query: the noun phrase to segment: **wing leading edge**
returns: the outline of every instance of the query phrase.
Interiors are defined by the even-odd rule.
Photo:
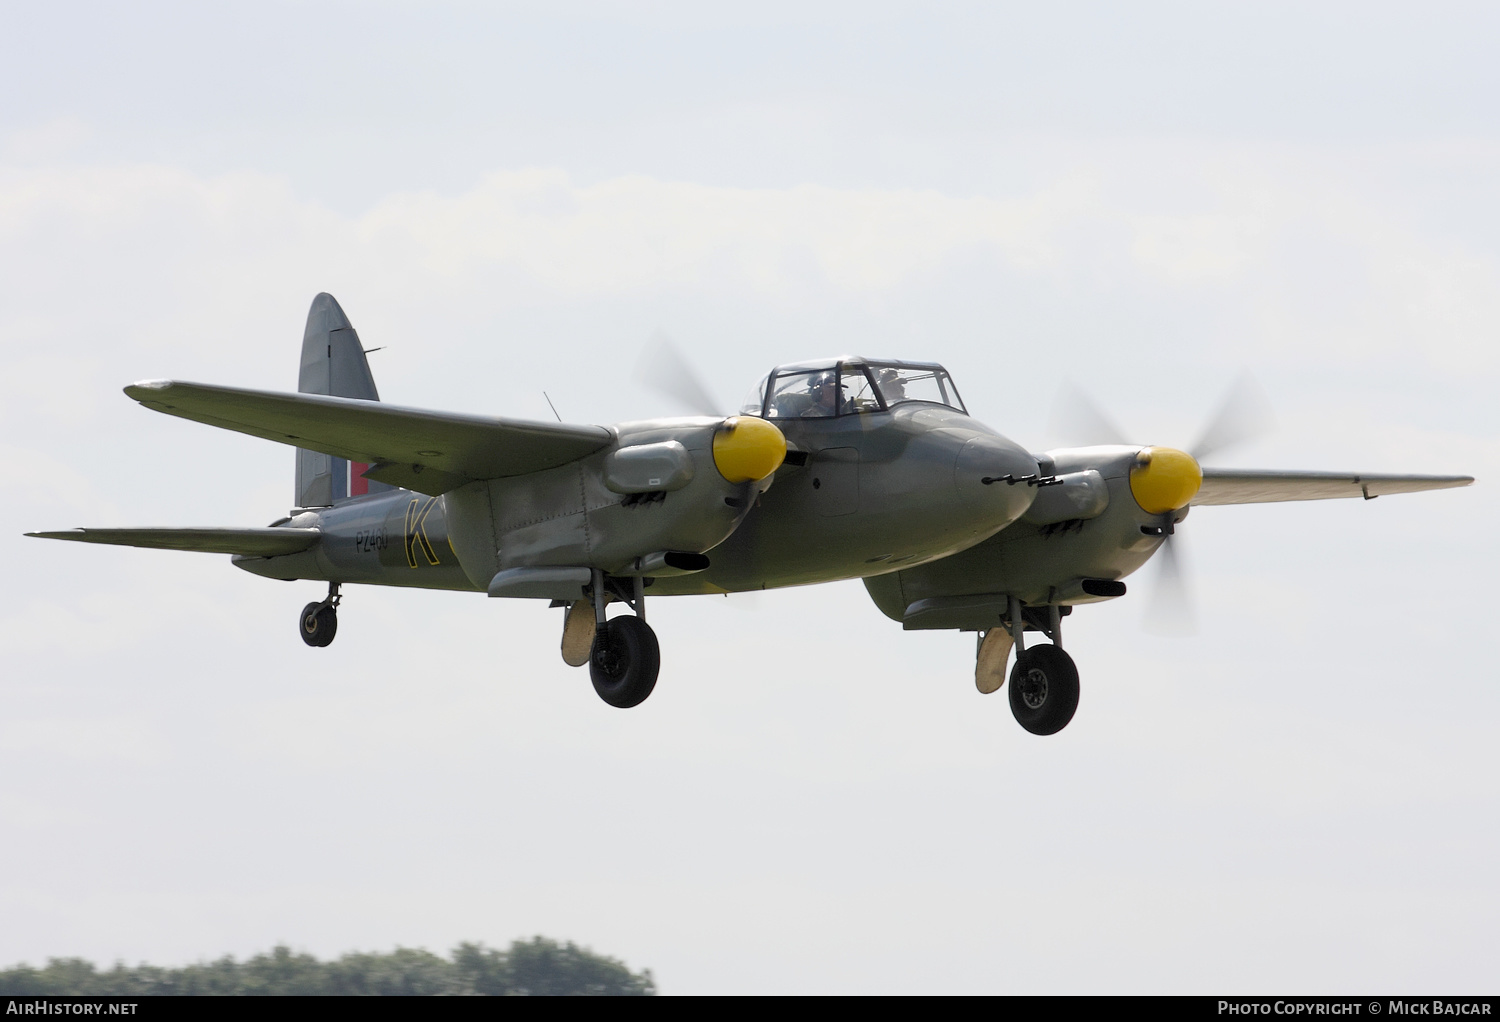
[[[318,395],[269,392],[155,379],[127,386],[124,393],[152,410],[373,466],[364,475],[371,479],[436,496],[472,481],[524,474],[566,464],[601,449],[613,440],[613,434],[603,427],[484,417],[407,408],[378,402]]]
[[[320,530],[307,528],[149,528],[127,529],[82,529],[26,533],[26,536],[101,544],[266,557],[296,553],[309,548],[319,540]]]
[[[1367,499],[1385,495],[1467,486],[1474,482],[1473,477],[1454,475],[1402,475],[1394,474],[1251,470],[1204,468],[1202,485],[1191,505],[1219,505],[1361,497]]]

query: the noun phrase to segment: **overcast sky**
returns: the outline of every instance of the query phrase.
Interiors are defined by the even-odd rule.
[[[552,935],[654,970],[663,992],[1493,992],[1500,911],[1500,682],[1489,632],[1499,542],[1485,500],[1500,470],[1495,394],[1500,388],[1500,10],[1489,4],[761,4],[730,14],[691,5],[299,4],[7,4],[0,42],[0,417],[7,482],[0,531],[10,582],[0,594],[0,965],[61,955],[171,964],[289,944],[318,954]],[[1475,474],[1474,488],[1377,500],[1197,509],[1179,532],[1197,598],[1197,637],[1160,639],[1140,628],[1155,565],[1132,577],[1130,596],[1071,616],[1066,639],[1083,677],[1079,713],[1063,734],[1037,739],[973,687],[971,635],[901,632],[855,583],[651,605],[665,661],[652,700],[631,712],[609,709],[558,656],[559,612],[467,594],[347,589],[335,645],[305,648],[293,621],[320,586],[252,578],[215,556],[48,544],[20,532],[87,525],[265,525],[293,499],[290,449],[143,411],[119,387],[150,376],[293,390],[305,310],[326,289],[360,329],[383,398],[409,405],[526,417],[602,423],[675,411],[633,380],[634,363],[654,330],[676,337],[727,406],[774,364],[842,352],[944,361],[976,417],[1038,451],[1058,440],[1049,417],[1065,383],[1087,390],[1139,441],[1187,445],[1236,376],[1250,370],[1276,406],[1277,429],[1221,465]]]

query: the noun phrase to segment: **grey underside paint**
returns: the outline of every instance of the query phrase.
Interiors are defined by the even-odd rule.
[[[1204,468],[1202,486],[1191,505],[1220,505],[1379,496],[1467,486],[1474,481],[1472,477],[1455,475],[1409,475],[1366,473],[1301,472]]]
[[[511,563],[544,563],[551,548],[575,542],[574,560],[586,560],[615,527],[599,515],[620,516],[621,540],[691,508],[680,503],[687,491],[666,494],[665,502],[624,508],[601,485],[595,501],[583,490],[593,458],[560,469],[554,500],[519,477],[500,484],[475,484],[435,502],[410,492],[367,498],[316,515],[323,542],[313,551],[270,559],[239,558],[236,565],[258,574],[434,588],[484,590],[494,572]],[[1161,541],[1140,531],[1160,519],[1138,510],[1128,492],[1128,465],[1133,452],[1096,449],[1061,465],[1076,472],[1085,461],[1100,463],[1111,492],[1105,512],[1094,519],[1044,526],[1018,521],[968,550],[866,580],[881,609],[910,628],[989,627],[1004,612],[1006,593],[1015,593],[1028,604],[1095,602],[1076,588],[1082,578],[1120,579],[1139,568]],[[809,473],[820,463],[815,455],[804,468],[787,469],[734,537],[708,552],[720,571],[654,581],[655,595],[724,591],[724,568],[734,569],[736,588],[774,587],[829,569],[817,558],[839,554],[853,538],[873,539],[886,529],[911,527],[880,518],[867,522],[861,513],[824,515],[823,488],[813,490]],[[1316,484],[1336,496],[1361,495],[1355,477],[1335,474],[1235,473],[1248,478],[1294,479],[1304,495]],[[1431,488],[1434,482],[1458,486],[1465,477],[1365,477],[1377,492],[1404,492],[1388,486]],[[653,443],[666,423],[624,428],[632,438]],[[825,441],[838,451],[849,448],[849,435],[830,432]],[[884,565],[861,562],[845,572],[868,574]],[[862,487],[860,513],[872,491]],[[420,541],[425,528],[432,559]]]
[[[636,559],[664,551],[699,553],[716,548],[751,510],[756,484],[727,482],[715,468],[711,443],[720,420],[707,418],[650,420],[617,425],[619,447],[525,477],[499,478],[462,487],[445,494],[452,544],[477,588],[486,589],[497,572],[513,568],[587,566],[613,573],[629,573]],[[619,452],[640,448],[673,448],[663,465],[663,474],[633,481],[652,488],[648,493],[620,493],[610,487],[629,482],[633,471],[611,476],[610,464]]]
[[[1036,472],[1036,460],[988,428],[951,409],[913,407],[827,420],[778,420],[802,460],[782,466],[770,491],[726,486],[712,466],[713,420],[664,420],[606,428],[452,414],[380,404],[357,336],[332,298],[320,295],[308,320],[299,395],[158,380],[130,386],[125,393],[152,409],[316,452],[373,466],[365,477],[405,488],[325,510],[306,528],[86,530],[31,534],[75,541],[232,553],[238,566],[263,576],[484,591],[496,573],[516,567],[585,565],[626,574],[631,561],[664,551],[709,552],[711,567],[694,575],[656,579],[655,595],[740,591],[865,576],[880,608],[909,627],[988,627],[1010,594],[1029,604],[1091,602],[1078,586],[1085,578],[1115,580],[1135,571],[1159,546],[1160,517],[1142,514],[1129,493],[1128,470],[1137,448],[1081,448],[1049,453],[1060,476],[1078,477],[1077,495],[1061,484],[1043,500],[1016,479]],[[1195,505],[1376,496],[1468,485],[1471,477],[1207,469]],[[299,496],[314,499],[318,473],[299,469]],[[1036,501],[1030,520],[1015,521]]]
[[[1141,511],[1129,494],[1128,453],[1101,467],[1110,492],[1106,510],[1095,518],[1041,525],[1018,521],[982,543],[938,561],[865,580],[866,588],[881,611],[907,629],[985,629],[996,626],[1007,612],[1008,596],[1013,595],[1029,606],[1051,604],[1072,605],[1100,601],[1082,591],[1083,578],[1118,580],[1137,570],[1156,551],[1162,540],[1140,530],[1161,520]]]
[[[324,542],[305,554],[263,561],[237,560],[239,568],[272,577],[323,578],[342,581],[486,590],[498,574],[515,568],[592,567],[630,575],[634,561],[664,551],[709,554],[710,570],[676,577],[656,577],[651,592],[660,595],[756,588],[853,577],[909,563],[941,556],[990,535],[1024,511],[1035,493],[1027,485],[983,484],[986,476],[1035,473],[1035,462],[1024,451],[951,409],[909,409],[857,421],[821,423],[796,432],[809,456],[806,465],[790,468],[757,503],[753,484],[726,484],[713,465],[711,447],[716,421],[674,419],[622,424],[617,428],[622,449],[671,443],[695,467],[681,479],[658,478],[659,488],[648,501],[613,492],[607,485],[607,450],[538,473],[473,483],[446,493],[425,520],[430,529],[441,524],[440,565],[431,565],[413,542],[412,514],[428,513],[426,499],[416,495],[355,501],[316,513]],[[502,585],[497,595],[529,595]]]
[[[446,499],[399,490],[388,493],[354,498],[333,507],[303,512],[292,520],[293,527],[313,523],[320,542],[301,551],[279,556],[235,556],[234,565],[253,574],[276,579],[298,579],[469,591],[476,588],[463,569],[449,539]]]
[[[1092,517],[1043,525],[1022,520],[983,543],[944,559],[896,573],[866,579],[866,588],[881,611],[908,629],[947,628],[983,629],[995,626],[1006,613],[1008,595],[1015,595],[1027,605],[1099,602],[1081,591],[1082,579],[1121,580],[1137,570],[1159,548],[1162,539],[1141,530],[1161,527],[1163,517],[1144,514],[1130,494],[1128,474],[1132,448],[1101,448],[1048,451],[1062,473],[1099,468],[1109,488],[1106,510]],[[1473,482],[1469,476],[1410,475],[1215,469],[1205,468],[1203,485],[1193,505],[1208,505],[1377,496],[1463,486]]]
[[[910,403],[890,411],[822,419],[777,421],[806,461],[783,466],[742,526],[724,543],[708,552],[711,568],[693,575],[657,579],[651,593],[670,594],[747,591],[867,576],[942,557],[986,539],[1025,512],[1036,494],[1033,487],[994,482],[994,477],[1035,475],[1036,461],[1020,447],[964,414],[945,407]]]

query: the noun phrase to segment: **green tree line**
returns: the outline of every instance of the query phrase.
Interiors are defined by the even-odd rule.
[[[425,950],[400,948],[388,953],[350,953],[326,962],[281,945],[241,962],[230,956],[177,968],[117,963],[107,972],[80,958],[52,958],[40,969],[23,964],[0,972],[0,995],[116,996],[205,995],[651,995],[657,992],[650,970],[633,974],[625,964],[569,942],[564,944],[539,936],[500,950],[473,943],[461,943],[445,958]]]

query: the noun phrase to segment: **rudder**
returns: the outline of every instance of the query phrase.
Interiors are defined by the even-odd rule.
[[[304,393],[378,401],[378,393],[358,335],[339,304],[330,294],[320,293],[313,300],[307,320],[301,356],[298,391]],[[363,478],[362,473],[370,466],[299,448],[296,453],[296,507],[328,506],[346,499],[393,488]]]

